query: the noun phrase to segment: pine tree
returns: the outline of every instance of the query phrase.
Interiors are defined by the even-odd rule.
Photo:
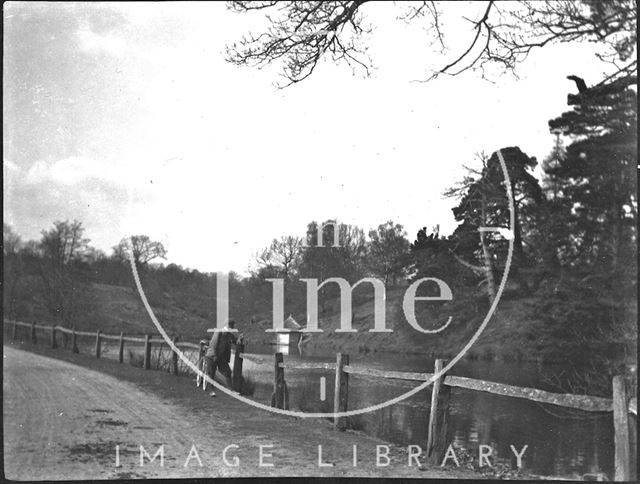
[[[564,157],[545,167],[545,184],[558,186],[558,196],[550,202],[549,214],[554,218],[548,225],[547,248],[555,253],[564,276],[558,279],[555,293],[547,295],[542,313],[549,317],[549,322],[560,331],[556,336],[590,343],[625,343],[635,348],[637,308],[637,195],[637,95],[626,79],[590,89],[568,97],[573,109],[548,122],[551,129],[571,138]]]
[[[537,163],[536,159],[528,156],[518,147],[508,147],[500,150],[504,158],[514,202],[514,226],[510,227],[509,206],[504,174],[496,151],[489,157],[482,157],[483,166],[481,170],[469,176],[457,187],[448,191],[447,195],[459,197],[459,205],[452,209],[456,220],[461,223],[453,234],[456,244],[456,253],[470,260],[476,259],[485,269],[489,286],[492,286],[492,272],[501,268],[506,260],[507,245],[503,237],[494,233],[480,232],[480,227],[499,227],[512,229],[514,247],[511,277],[518,278],[519,270],[529,266],[532,261],[529,249],[525,249],[525,240],[535,227],[538,208],[544,199],[541,187],[532,172]]]
[[[544,172],[549,172],[558,168],[566,156],[566,150],[560,132],[556,130],[555,135],[554,145],[551,151],[541,164],[541,166]],[[554,201],[560,194],[560,185],[557,179],[548,177],[543,179],[542,186],[543,192],[545,193],[547,200]]]
[[[637,155],[637,93],[621,83],[603,88],[594,88],[578,95],[568,97],[573,109],[550,121],[550,128],[571,137],[574,141],[566,148],[566,155],[554,166],[546,166],[546,183],[560,187],[560,193],[557,202],[563,211],[563,219],[570,227],[571,237],[565,241],[565,263],[574,267],[582,266],[589,272],[615,273],[629,267],[629,262],[636,257],[637,183],[636,175]]]

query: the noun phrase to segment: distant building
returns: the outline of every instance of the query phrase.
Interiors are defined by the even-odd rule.
[[[289,354],[289,348],[298,344],[299,339],[301,335],[302,326],[290,315],[284,320],[284,328],[280,329],[276,334],[276,343],[285,354]]]

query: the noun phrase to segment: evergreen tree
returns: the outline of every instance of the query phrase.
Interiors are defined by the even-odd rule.
[[[570,226],[571,237],[566,238],[563,263],[575,267],[582,266],[589,272],[615,273],[629,269],[629,263],[635,259],[636,251],[637,189],[636,167],[637,161],[637,94],[624,83],[615,83],[604,88],[595,88],[569,98],[573,109],[550,121],[550,127],[573,139],[559,163],[546,167],[546,183],[561,187],[556,203],[562,210],[563,221]]]
[[[426,277],[435,277],[443,280],[452,285],[461,286],[468,286],[477,283],[477,276],[483,272],[481,268],[470,269],[471,264],[459,264],[463,260],[454,254],[452,240],[439,235],[439,227],[434,227],[431,233],[426,232],[428,228],[424,227],[417,232],[415,241],[410,244],[411,270],[414,280]]]
[[[531,251],[525,250],[525,240],[535,229],[538,210],[544,199],[541,187],[531,172],[537,163],[536,159],[528,156],[519,147],[508,147],[500,150],[504,158],[514,202],[514,227],[509,227],[510,219],[505,177],[496,151],[489,157],[481,156],[482,170],[472,171],[458,186],[447,191],[445,195],[459,197],[459,204],[452,209],[456,220],[461,222],[453,234],[454,249],[456,254],[470,263],[478,264],[484,269],[489,294],[495,296],[494,271],[502,268],[506,259],[507,245],[503,236],[493,232],[481,232],[481,227],[509,228],[513,231],[514,249],[511,273],[512,278],[518,278],[518,271],[532,262]]]
[[[541,164],[541,166],[544,172],[556,170],[566,157],[566,150],[560,132],[556,130],[555,135],[554,145],[551,151]],[[542,187],[547,199],[551,201],[556,199],[560,194],[560,185],[557,179],[549,177],[545,177],[542,182]]]
[[[541,184],[544,197],[544,201],[538,208],[537,223],[528,234],[531,240],[532,255],[537,264],[535,287],[546,277],[552,277],[558,273],[560,256],[559,248],[563,246],[563,241],[570,239],[570,228],[565,222],[562,212],[562,202],[557,200],[563,196],[562,185],[558,179],[546,176],[542,178]],[[541,163],[543,173],[555,170],[566,160],[566,151],[561,132],[556,130],[555,135],[554,145],[550,153]]]
[[[549,250],[554,251],[562,271],[553,291],[540,298],[545,301],[540,313],[548,317],[548,323],[558,329],[557,337],[598,344],[620,343],[635,352],[637,308],[637,180],[636,175],[637,153],[637,96],[628,79],[589,89],[568,98],[572,109],[549,122],[550,130],[560,132],[572,140],[559,162],[545,167],[545,184],[558,186],[558,197],[548,202],[554,219],[546,239]]]

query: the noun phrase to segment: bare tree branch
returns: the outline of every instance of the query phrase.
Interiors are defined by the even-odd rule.
[[[370,60],[366,55],[366,49],[361,47],[357,43],[358,36],[370,31],[362,26],[362,19],[357,14],[360,7],[366,0],[350,1],[306,2],[230,2],[230,9],[239,12],[246,12],[254,10],[276,9],[279,15],[275,17],[268,16],[271,25],[268,31],[257,36],[250,35],[242,38],[239,44],[227,45],[227,60],[238,65],[247,65],[259,67],[279,61],[283,62],[283,75],[286,81],[285,87],[303,80],[312,74],[321,58],[329,53],[335,62],[345,61],[353,69],[362,68],[365,75],[369,75]]]
[[[605,47],[606,52],[599,54],[600,59],[613,65],[616,70],[608,79],[614,80],[634,74],[637,67],[636,54],[637,9],[634,0],[614,0],[606,2],[595,2],[583,0],[561,0],[504,2],[489,0],[476,19],[466,19],[471,25],[472,37],[464,49],[442,67],[434,70],[427,81],[444,74],[455,76],[469,70],[479,70],[484,78],[485,68],[494,65],[515,75],[515,68],[526,59],[532,50],[553,44],[575,42],[597,42]],[[280,64],[286,81],[284,87],[301,81],[311,76],[322,57],[329,56],[336,64],[344,60],[354,71],[369,76],[371,61],[359,40],[372,30],[363,26],[362,7],[367,0],[351,1],[291,1],[287,2],[261,1],[229,1],[229,8],[236,12],[264,11],[270,25],[266,32],[243,37],[239,42],[227,47],[227,60],[238,65],[248,65],[260,68],[272,64]],[[443,20],[444,12],[449,6],[448,2],[423,1],[408,3],[408,11],[398,17],[406,22],[427,21],[427,33],[439,44],[439,52],[447,52]]]

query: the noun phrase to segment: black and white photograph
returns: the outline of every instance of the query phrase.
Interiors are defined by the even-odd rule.
[[[2,478],[11,481],[65,481],[161,479],[328,479],[424,480],[637,481],[638,246],[637,5],[635,0],[353,1],[99,2],[10,1],[3,4],[3,317]]]

